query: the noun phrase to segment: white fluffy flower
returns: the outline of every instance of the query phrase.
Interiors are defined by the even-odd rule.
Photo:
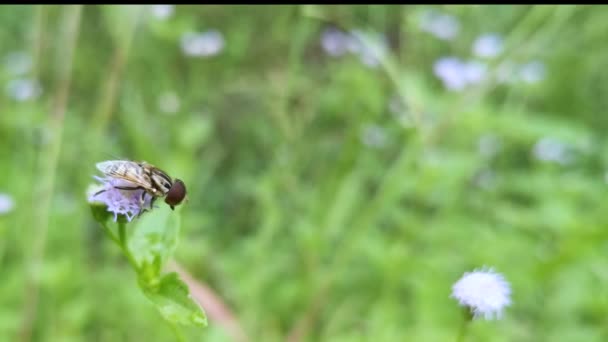
[[[14,209],[15,205],[13,198],[9,195],[4,193],[0,193],[0,215],[5,214],[10,212]]]
[[[501,318],[503,309],[511,304],[510,296],[511,292],[510,285],[501,274],[497,273],[492,269],[485,269],[467,272],[453,285],[451,297],[457,299],[460,305],[468,307],[475,318],[482,317],[486,319]]]
[[[222,51],[225,45],[225,41],[222,33],[216,30],[211,30],[201,33],[188,32],[181,36],[181,45],[183,53],[188,56],[197,57],[207,57],[216,55]]]

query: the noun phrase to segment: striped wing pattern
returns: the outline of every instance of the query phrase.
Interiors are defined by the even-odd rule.
[[[152,187],[152,182],[149,175],[139,163],[131,161],[119,160],[103,161],[96,164],[97,169],[106,175],[112,177],[125,180],[148,189]]]

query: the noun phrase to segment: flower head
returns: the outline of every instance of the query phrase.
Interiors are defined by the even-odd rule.
[[[460,305],[468,307],[475,318],[482,317],[486,319],[500,318],[502,315],[502,310],[511,304],[510,296],[511,292],[510,285],[501,274],[497,273],[492,269],[485,269],[467,272],[453,285],[451,297],[457,299]]]
[[[473,51],[476,56],[483,58],[490,58],[495,57],[501,53],[503,49],[503,40],[501,36],[497,34],[491,33],[482,35],[476,39],[473,45]]]
[[[209,30],[209,31],[201,33],[188,32],[181,36],[181,47],[184,54],[188,56],[197,57],[208,57],[216,55],[222,51],[225,45],[225,41],[222,33],[217,30]]]
[[[0,193],[0,215],[5,214],[10,212],[14,209],[15,205],[14,201],[10,195],[4,193]]]
[[[152,196],[143,190],[139,189],[132,190],[119,188],[133,187],[133,184],[120,179],[109,177],[102,178],[95,176],[95,178],[102,183],[100,187],[90,192],[88,200],[91,202],[98,202],[107,205],[107,211],[114,213],[114,221],[117,221],[118,215],[124,215],[129,222],[136,216],[152,208]]]
[[[425,31],[433,35],[437,38],[443,40],[452,40],[458,35],[460,28],[460,24],[457,18],[450,15],[431,10],[432,11],[425,11],[421,17],[420,28]]]

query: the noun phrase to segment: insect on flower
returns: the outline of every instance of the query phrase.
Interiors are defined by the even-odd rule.
[[[101,162],[96,164],[97,169],[110,178],[121,181],[121,185],[116,185],[115,188],[121,190],[141,190],[140,205],[143,208],[147,201],[146,194],[151,197],[149,206],[151,209],[156,198],[165,197],[165,202],[169,205],[172,210],[186,198],[186,188],[184,183],[178,179],[173,179],[164,171],[153,165],[143,162],[138,162],[126,160],[111,160]],[[102,189],[100,192],[107,191]]]

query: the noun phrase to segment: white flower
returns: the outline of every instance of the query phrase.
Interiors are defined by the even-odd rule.
[[[535,158],[541,161],[548,162],[553,162],[558,163],[564,165],[571,163],[573,161],[573,157],[572,152],[570,146],[554,138],[550,137],[543,137],[537,141],[533,148],[532,152]]]
[[[42,91],[40,84],[37,80],[26,78],[22,78],[20,79],[16,79],[9,81],[6,87],[7,94],[14,99],[18,101],[25,101],[36,98],[41,95]]]
[[[426,11],[422,14],[420,26],[422,30],[427,32],[442,40],[451,40],[456,37],[460,29],[460,25],[457,19],[451,15],[439,13],[435,11]]]
[[[473,51],[476,56],[483,58],[489,58],[494,57],[498,55],[502,52],[503,46],[503,42],[502,37],[496,34],[484,34],[476,39],[473,45]]]
[[[158,5],[151,5],[152,15],[158,19],[161,20],[165,20],[171,17],[174,11],[174,9],[175,5],[166,5],[160,4]]]
[[[215,55],[222,51],[225,44],[223,36],[218,30],[210,30],[203,33],[185,33],[181,38],[181,46],[182,50],[187,56],[206,57]]]
[[[7,55],[4,60],[5,69],[12,75],[23,75],[28,73],[31,69],[33,65],[33,61],[31,55],[25,52],[19,51],[15,51],[17,52],[12,52]]]
[[[486,319],[501,318],[503,309],[511,304],[510,296],[511,292],[510,285],[501,274],[494,272],[492,268],[487,269],[484,269],[467,272],[453,285],[451,297],[456,299],[461,306],[465,306],[469,308],[474,318],[482,317]]]
[[[14,206],[14,202],[11,196],[7,194],[1,193],[0,194],[0,214],[4,214],[8,213],[13,210]]]
[[[462,63],[458,58],[452,57],[443,57],[436,61],[434,65],[434,72],[437,77],[442,80],[445,87],[450,90],[457,90],[455,91],[463,90],[466,86],[466,79],[463,77],[462,72],[463,68]]]
[[[465,62],[455,57],[443,57],[436,61],[433,68],[436,76],[441,79],[445,87],[450,90],[457,91],[464,90],[467,86],[477,84],[484,80],[486,76],[486,65],[481,62],[472,60],[472,61]]]
[[[88,201],[92,203],[97,202],[105,204],[108,211],[114,213],[114,221],[117,221],[118,215],[124,215],[129,222],[136,216],[147,210],[152,209],[152,196],[147,193],[142,189],[128,190],[118,188],[121,187],[132,188],[133,184],[127,181],[110,177],[103,178],[95,176],[93,177],[101,182],[101,186],[95,189],[90,189]]]

